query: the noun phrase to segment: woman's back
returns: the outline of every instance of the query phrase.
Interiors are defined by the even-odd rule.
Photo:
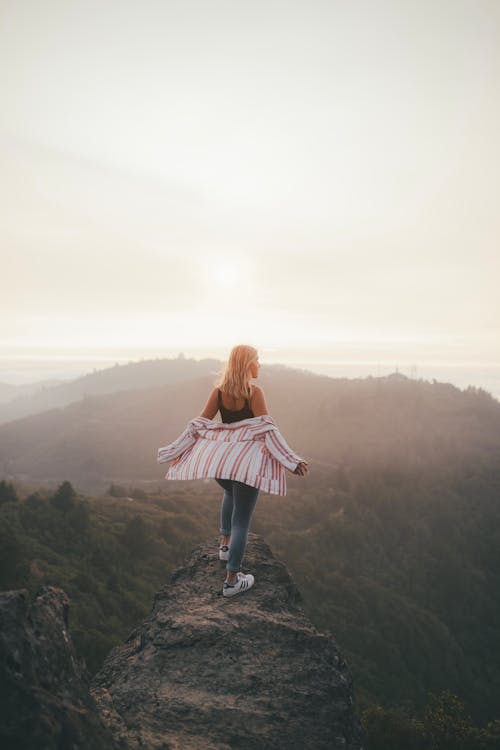
[[[218,410],[220,411],[222,422],[227,423],[235,422],[254,417],[250,404],[249,399],[244,399],[244,404],[241,408],[230,408],[224,405],[222,392],[220,388],[218,388]],[[242,402],[243,399],[228,398],[225,393],[225,398],[230,401],[233,407]]]

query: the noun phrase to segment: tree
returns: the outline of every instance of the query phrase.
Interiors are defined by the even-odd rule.
[[[433,695],[425,710],[424,721],[425,729],[430,741],[430,750],[472,750],[471,742],[473,733],[471,718],[467,713],[465,706],[451,691],[447,690],[437,696]]]
[[[123,487],[119,485],[112,483],[108,489],[107,492],[108,495],[119,498],[128,496],[127,490]]]
[[[500,747],[500,720],[495,720],[488,723],[487,726],[477,731],[477,750],[498,750]]]
[[[428,746],[424,734],[422,723],[413,717],[403,708],[387,708],[379,706],[371,706],[363,711],[362,717],[362,723],[367,733],[370,750],[408,750],[427,750]]]
[[[17,502],[18,498],[17,493],[14,487],[11,483],[7,483],[4,479],[0,483],[0,505],[9,502]]]
[[[143,557],[147,555],[150,549],[151,541],[151,537],[146,523],[140,516],[136,515],[129,519],[122,534],[121,539],[124,546],[136,557]]]
[[[77,496],[78,495],[69,481],[64,481],[59,487],[55,494],[51,497],[51,502],[53,506],[63,513],[65,513],[74,507]]]

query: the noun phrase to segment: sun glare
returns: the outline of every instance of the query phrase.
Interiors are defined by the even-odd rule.
[[[211,271],[211,277],[213,282],[218,286],[222,288],[227,288],[233,285],[239,280],[241,275],[239,270],[237,267],[220,263]]]

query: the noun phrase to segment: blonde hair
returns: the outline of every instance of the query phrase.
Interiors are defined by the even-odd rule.
[[[241,344],[234,347],[231,351],[227,363],[215,385],[220,388],[223,392],[237,399],[251,399],[252,391],[251,381],[252,377],[249,371],[250,364],[258,358],[258,352],[254,347],[247,345]]]

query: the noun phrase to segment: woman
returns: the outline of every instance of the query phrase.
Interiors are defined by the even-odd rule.
[[[258,377],[260,366],[257,349],[247,345],[237,345],[231,351],[226,367],[220,380],[211,393],[200,416],[212,420],[219,410],[223,423],[237,422],[269,414],[263,390],[250,381]],[[219,485],[224,489],[220,517],[220,537],[219,558],[227,561],[226,578],[223,585],[223,596],[231,596],[246,591],[254,585],[254,575],[244,574],[239,571],[246,547],[251,518],[259,495],[259,488],[234,480],[215,478]],[[308,473],[308,462],[300,461],[292,473],[302,476]]]

